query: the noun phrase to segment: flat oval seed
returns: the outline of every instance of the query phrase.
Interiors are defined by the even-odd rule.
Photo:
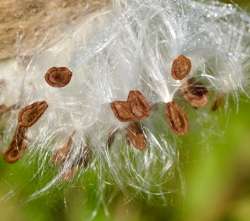
[[[165,111],[166,117],[169,123],[169,125],[173,132],[174,132],[178,135],[185,135],[188,131],[188,119],[186,114],[176,102],[173,101],[166,104],[166,108]]]
[[[45,79],[48,84],[53,87],[59,87],[57,88],[65,87],[71,80],[72,76],[72,72],[66,67],[53,67],[49,69],[45,75]]]
[[[183,55],[179,55],[173,62],[171,71],[172,77],[176,80],[182,80],[190,73],[192,66],[191,60],[185,56]]]
[[[151,109],[150,105],[144,96],[140,91],[136,90],[133,90],[129,92],[128,99],[127,101],[130,105],[131,106],[131,110],[137,121],[138,120],[142,120],[146,118],[150,115],[150,109]]]
[[[111,108],[113,112],[117,119],[121,121],[122,122],[127,122],[135,120],[135,118],[133,114],[132,115],[131,107],[129,103],[125,101],[115,101],[111,103]]]
[[[127,131],[127,138],[130,144],[131,143],[136,149],[143,150],[145,149],[147,145],[147,141],[145,136],[141,127],[138,123],[132,123],[128,126]]]
[[[18,120],[19,125],[23,127],[30,127],[35,124],[44,113],[48,107],[48,105],[46,101],[39,101],[41,102],[36,102],[23,108],[19,113]]]
[[[16,130],[12,140],[8,149],[4,154],[4,160],[9,163],[14,163],[20,159],[23,155],[24,151],[27,149],[27,145],[25,141],[25,134],[27,130],[28,129],[18,126]]]

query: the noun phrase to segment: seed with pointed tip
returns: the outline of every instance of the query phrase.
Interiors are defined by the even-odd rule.
[[[40,102],[35,102],[30,105],[29,105],[25,107],[19,112],[18,121],[19,125],[23,127],[30,127],[35,124],[44,113],[48,107],[48,105],[46,101],[38,101]]]
[[[131,106],[131,110],[137,121],[138,120],[142,120],[148,117],[150,113],[150,109],[151,109],[150,105],[143,94],[140,91],[136,90],[132,90],[131,92],[130,90],[127,101],[130,105]]]
[[[186,114],[178,104],[174,101],[173,101],[168,103],[167,102],[165,111],[166,117],[169,123],[169,125],[173,132],[174,132],[178,135],[185,135],[188,131],[188,119]]]
[[[172,76],[175,80],[182,80],[190,73],[192,66],[191,60],[185,56],[183,55],[181,55],[174,59],[172,66],[171,72]]]
[[[136,149],[143,150],[145,149],[147,145],[147,141],[142,129],[139,123],[134,122],[129,125],[127,129],[127,138],[130,144],[131,143]]]
[[[57,88],[65,87],[71,80],[72,76],[72,72],[66,67],[53,67],[49,69],[45,75],[45,79],[48,84],[53,87],[59,87]]]

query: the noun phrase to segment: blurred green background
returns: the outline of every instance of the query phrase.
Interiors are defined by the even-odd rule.
[[[38,159],[31,162],[27,161],[21,161],[14,165],[7,165],[0,159],[0,221],[84,221],[93,216],[95,221],[173,221],[177,220],[184,221],[250,221],[250,101],[242,95],[238,112],[234,101],[230,102],[229,111],[221,110],[213,114],[214,119],[218,119],[218,123],[214,122],[216,130],[211,132],[212,129],[204,129],[213,136],[196,135],[192,134],[182,140],[179,148],[180,154],[180,162],[181,178],[185,184],[180,194],[169,194],[169,200],[164,204],[160,200],[137,196],[133,198],[121,192],[113,186],[106,190],[104,194],[108,200],[99,201],[98,178],[90,172],[85,174],[81,179],[69,184],[61,184],[29,202],[28,196],[43,187],[50,179],[46,172],[54,169],[49,167],[39,168]],[[247,11],[250,6],[250,1],[238,1],[236,2]],[[202,138],[204,142],[197,142]]]

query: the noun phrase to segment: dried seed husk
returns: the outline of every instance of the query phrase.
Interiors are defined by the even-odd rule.
[[[216,111],[223,106],[225,102],[224,95],[222,94],[220,95],[218,95],[212,105],[211,110],[212,111],[216,112],[214,111]]]
[[[188,127],[189,127],[188,123],[188,119],[187,115],[178,104],[174,101],[173,101],[166,104],[165,114],[167,119],[169,123],[169,125],[173,132],[174,132],[178,135],[185,135],[188,131]]]
[[[115,101],[111,103],[111,108],[114,114],[119,121],[124,122],[134,121],[135,119],[135,117],[132,112],[131,107],[129,103],[125,101]]]
[[[27,149],[27,145],[25,141],[26,138],[25,135],[27,128],[17,126],[15,133],[8,149],[4,154],[4,160],[9,163],[14,163],[20,159],[23,155],[26,149]]]
[[[18,121],[19,125],[23,127],[30,127],[35,124],[44,113],[48,107],[48,105],[46,101],[38,101],[40,102],[35,102],[30,105],[29,105],[25,107],[19,112]]]
[[[66,67],[53,67],[49,69],[45,75],[45,79],[48,84],[52,87],[55,87],[60,88],[64,87],[70,83],[72,76],[72,72]]]
[[[130,144],[131,144],[137,149],[142,150],[146,149],[147,143],[147,141],[142,129],[139,123],[135,122],[134,122],[130,124],[127,129],[127,138]]]
[[[140,91],[136,90],[133,90],[129,92],[128,98],[127,102],[130,104],[131,108],[131,110],[137,121],[138,120],[142,120],[146,118],[150,115],[150,111],[151,107],[149,103],[146,99],[145,97]]]
[[[196,79],[192,78],[188,80],[181,86],[181,92],[186,101],[188,101],[192,107],[199,108],[206,106],[208,102],[208,91],[204,84],[195,80]]]
[[[171,72],[172,76],[175,80],[182,80],[190,73],[192,66],[191,60],[185,56],[184,55],[180,55],[173,61],[172,66]]]

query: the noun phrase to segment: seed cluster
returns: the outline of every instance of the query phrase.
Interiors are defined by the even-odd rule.
[[[37,101],[23,108],[19,111],[18,118],[18,124],[11,142],[7,150],[4,154],[5,161],[9,163],[13,163],[19,160],[22,156],[25,150],[27,149],[26,136],[25,136],[28,129],[34,125],[41,117],[44,114],[48,107],[47,101]],[[66,67],[52,67],[46,72],[45,76],[45,80],[50,86],[59,88],[64,87],[69,83],[72,77],[72,72]],[[62,156],[63,156],[62,152],[68,151],[66,145],[62,151],[56,154],[54,158],[55,163],[60,163],[58,162],[63,161]],[[8,112],[13,107],[8,107],[4,105],[0,105],[0,114]],[[67,145],[70,146],[70,144]]]
[[[150,116],[151,107],[147,101],[144,95],[139,91],[129,91],[129,93],[127,101],[115,101],[111,103],[111,108],[116,118],[122,122],[129,122],[129,125],[126,130],[128,142],[133,145],[136,149],[142,150],[146,148],[147,141],[140,124],[138,122]],[[208,90],[202,82],[197,81],[194,77],[188,78],[191,71],[192,66],[191,59],[183,55],[179,55],[178,57],[173,60],[171,71],[171,74],[174,80],[182,81],[182,84],[180,88],[180,91],[185,100],[194,108],[200,108],[206,106],[208,102]],[[170,128],[175,134],[180,135],[184,135],[188,132],[189,128],[189,123],[188,116],[178,103],[173,100],[165,104],[165,116],[167,121]],[[112,140],[109,136],[109,140],[111,139],[113,142],[114,137],[112,134]]]
[[[151,108],[149,103],[141,92],[137,90],[134,90],[130,91],[128,96],[127,101],[115,101],[111,103],[111,108],[116,118],[122,122],[140,121],[148,117],[150,113]]]
[[[48,108],[48,103],[45,101],[37,101],[24,107],[19,111],[18,118],[18,124],[11,142],[7,150],[4,154],[4,158],[6,162],[10,163],[14,163],[20,159],[23,155],[26,149],[27,149],[26,134],[29,128],[33,126],[38,121]],[[48,85],[52,87],[60,88],[64,87],[70,83],[73,73],[66,67],[51,67],[45,74],[44,78]],[[66,170],[62,176],[63,180],[70,180],[77,172],[79,167],[87,167],[91,159],[92,153],[89,147],[86,146],[82,148],[81,155],[75,163],[74,161],[70,168]],[[66,143],[61,147],[53,154],[52,159],[53,164],[57,166],[62,168],[64,164],[70,156],[72,147],[73,141],[74,132],[68,139]],[[140,105],[144,105],[143,101],[140,101],[141,97],[137,99],[136,95],[135,97],[131,98],[132,105],[135,115],[139,115],[141,110]],[[4,105],[0,105],[0,114],[10,111],[10,107]],[[119,110],[119,104],[117,106],[118,110]],[[133,114],[133,120],[135,117]],[[123,118],[127,118],[124,115]],[[139,120],[140,116],[137,117]]]
[[[149,117],[151,112],[152,107],[145,96],[138,90],[131,90],[129,93],[126,101],[117,100],[112,102],[110,105],[114,116],[120,121],[128,124],[126,131],[127,142],[139,150],[144,150],[147,146],[147,137],[143,130],[142,121]],[[45,112],[48,107],[47,101],[37,101],[21,109],[18,116],[18,124],[15,133],[8,149],[4,154],[4,158],[8,163],[13,163],[20,159],[27,148],[26,135],[27,130],[35,124]],[[183,55],[180,55],[172,61],[171,75],[174,79],[182,82],[180,89],[181,94],[184,98],[192,107],[199,108],[204,107],[208,102],[208,91],[204,84],[196,80],[194,77],[190,78],[188,77],[191,71],[192,65],[190,58]],[[178,135],[184,135],[188,132],[189,126],[188,116],[182,108],[176,101],[172,100],[165,104],[165,116],[171,130]],[[73,73],[66,67],[51,67],[46,73],[44,78],[48,85],[52,87],[60,88],[64,87],[70,83]],[[73,163],[71,167],[63,174],[63,178],[67,180],[71,179],[75,174],[80,166],[87,167],[91,159],[92,153],[89,147],[85,146],[83,149],[81,156],[78,161]],[[57,167],[62,167],[69,157],[70,157],[74,133],[68,138],[66,143],[55,152],[52,157],[52,161]],[[113,142],[115,134],[120,130],[116,128],[110,135],[107,140],[107,146],[110,147]],[[0,108],[0,114],[9,111],[8,107],[2,105]],[[211,110],[214,110],[218,108],[220,100],[214,102],[214,105]]]

